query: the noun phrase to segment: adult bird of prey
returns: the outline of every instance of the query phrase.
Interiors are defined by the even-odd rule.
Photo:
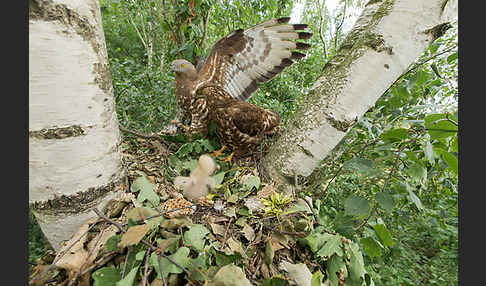
[[[246,102],[257,89],[259,83],[267,82],[296,61],[302,58],[306,55],[295,50],[307,50],[311,45],[295,40],[302,39],[309,39],[313,34],[302,30],[307,29],[307,24],[289,24],[289,17],[271,19],[244,30],[240,29],[232,32],[214,44],[203,66],[197,71],[193,64],[186,60],[179,59],[172,62],[172,69],[175,73],[175,94],[177,102],[185,117],[190,118],[191,123],[187,130],[188,135],[199,133],[203,138],[207,135],[209,119],[214,106],[208,105],[207,98],[209,93],[218,91],[218,94],[211,96],[213,99],[231,97],[234,101],[226,101],[237,108],[249,107]],[[226,120],[236,122],[238,117],[232,113],[226,113]],[[270,112],[260,108],[254,115],[261,114],[267,116]],[[257,134],[269,133],[261,129]],[[252,126],[254,132],[259,126]],[[222,108],[223,104],[219,104],[217,108]],[[211,99],[212,105],[216,102]],[[243,105],[237,105],[239,101]]]

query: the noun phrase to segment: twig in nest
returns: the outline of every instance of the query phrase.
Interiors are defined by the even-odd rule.
[[[149,135],[140,133],[126,128],[121,125],[119,125],[119,129],[122,131],[126,132],[141,138],[148,139],[155,139],[161,142],[167,146],[167,147],[171,145],[162,138],[162,137],[155,135]]]
[[[162,256],[160,252],[158,254],[158,259],[159,269],[161,274],[162,280],[164,286],[167,286],[165,278],[165,276],[164,272],[162,268],[162,264],[161,262]]]
[[[81,276],[93,270],[94,269],[99,267],[103,265],[109,261],[115,256],[119,253],[117,251],[113,251],[106,254],[102,257],[96,262],[88,268],[83,271],[80,275]]]
[[[124,263],[121,275],[122,280],[125,276],[126,268],[128,260],[128,258],[130,254],[132,248],[130,247],[132,246],[128,246],[127,252]]]
[[[95,226],[97,222],[95,222],[84,232],[66,249],[57,257],[49,267],[47,267],[45,271],[43,271],[31,280],[31,283],[35,282],[42,278],[50,271],[56,266],[56,264],[69,250],[83,237]]]
[[[148,270],[148,262],[151,251],[152,250],[148,249],[146,255],[144,269],[144,274],[142,284],[142,286],[145,286],[147,282]]]
[[[88,263],[89,259],[93,253],[97,246],[100,241],[100,240],[105,229],[103,229],[99,234],[97,239],[93,247],[89,252],[88,255],[83,263],[80,267],[77,274],[76,275],[69,283],[68,286],[72,285],[78,280],[81,275],[83,269],[86,265]]]
[[[227,239],[227,233],[230,225],[232,221],[233,217],[231,217],[226,227],[223,239],[223,243],[221,247],[224,247],[226,243]]]

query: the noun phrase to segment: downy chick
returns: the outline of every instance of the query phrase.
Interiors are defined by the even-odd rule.
[[[184,197],[193,202],[198,201],[201,197],[205,197],[208,193],[208,188],[215,188],[215,180],[209,176],[216,170],[216,165],[213,159],[208,155],[203,155],[199,158],[197,167],[191,172],[189,177],[177,176],[174,181],[174,184],[177,189],[182,189]]]

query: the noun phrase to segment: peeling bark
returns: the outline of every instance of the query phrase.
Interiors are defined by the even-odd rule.
[[[86,220],[96,215],[90,210],[94,207],[103,208],[111,200],[121,193],[126,176],[121,162],[120,137],[115,110],[113,91],[98,1],[94,0],[77,1],[73,0],[30,0],[29,5],[29,200],[30,206],[47,238],[54,248],[58,249],[63,240],[68,240]]]
[[[279,181],[284,191],[291,192],[296,188],[291,183],[299,176],[307,177],[341,140],[358,119],[362,116],[393,83],[426,49],[430,44],[448,29],[448,22],[456,18],[457,10],[443,8],[444,0],[372,0],[367,3],[365,8],[334,57],[324,66],[322,74],[313,85],[307,96],[280,137],[263,160],[265,175],[270,179]]]

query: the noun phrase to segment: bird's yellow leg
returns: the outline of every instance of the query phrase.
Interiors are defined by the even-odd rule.
[[[218,150],[213,152],[212,154],[216,157],[222,156],[223,155],[223,151],[227,148],[226,147],[224,144],[221,149]]]
[[[227,157],[221,160],[221,161],[229,163],[231,166],[233,156],[234,154],[234,152],[230,152],[232,153]]]

